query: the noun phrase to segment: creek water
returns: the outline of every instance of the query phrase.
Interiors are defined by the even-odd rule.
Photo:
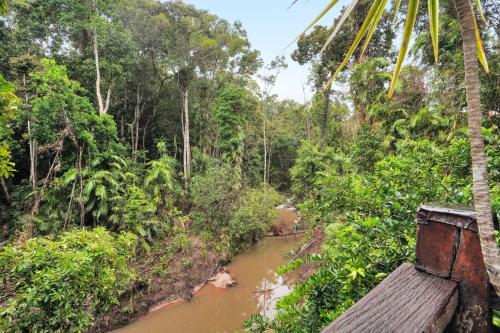
[[[286,261],[285,255],[298,243],[300,236],[282,236],[278,237],[267,237],[240,254],[227,266],[227,270],[237,282],[236,286],[228,288],[217,288],[209,282],[196,293],[191,302],[180,302],[169,304],[114,332],[121,333],[204,333],[234,332],[242,329],[242,323],[254,313],[260,313],[271,318],[276,314],[275,307],[277,300],[290,292],[294,280],[279,277],[273,272]],[[285,208],[278,208],[278,224],[292,225],[297,216],[295,211]]]

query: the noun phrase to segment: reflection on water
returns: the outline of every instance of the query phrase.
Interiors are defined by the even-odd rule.
[[[239,254],[227,268],[228,272],[236,279],[237,285],[231,288],[223,289],[207,284],[197,293],[191,302],[181,302],[169,305],[156,311],[152,312],[143,318],[115,332],[122,333],[161,333],[205,333],[232,332],[241,328],[242,322],[252,314],[259,312],[265,316],[272,317],[276,314],[275,307],[277,300],[288,293],[291,288],[291,281],[286,281],[274,273],[275,269],[285,262],[284,255],[290,251],[298,242],[300,236],[285,236],[287,237],[266,238],[243,253]],[[296,213],[281,207],[278,211],[280,222],[291,223],[296,217]]]
[[[259,289],[261,292],[256,293],[258,302],[256,311],[269,318],[274,318],[276,314],[275,306],[279,298],[289,293],[291,289],[287,284],[282,277],[275,276],[275,278],[271,280],[265,278],[260,282]]]

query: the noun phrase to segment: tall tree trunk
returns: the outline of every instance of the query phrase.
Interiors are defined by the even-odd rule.
[[[178,148],[177,143],[177,137],[175,134],[173,139],[174,153],[174,159],[177,159]]]
[[[124,117],[122,114],[120,121],[120,140],[123,141],[124,141],[125,130]]]
[[[30,179],[33,192],[34,191],[36,190],[37,186],[37,145],[36,140],[32,138],[32,136],[31,121],[29,119],[27,123],[28,131],[28,136],[30,137],[29,142],[30,164]]]
[[[321,134],[320,132],[321,138],[321,146],[325,146],[326,144],[326,135],[330,110],[330,93],[326,91],[323,98],[325,98],[322,123],[321,126]]]
[[[465,77],[465,81],[468,115],[468,126],[472,160],[474,205],[477,216],[477,221],[483,257],[490,280],[498,296],[500,294],[500,253],[496,242],[495,233],[492,217],[492,210],[489,191],[488,179],[487,162],[482,133],[481,120],[482,116],[480,107],[479,74],[472,8],[468,0],[455,0],[458,17],[461,28],[463,43]]]
[[[111,87],[108,89],[105,104],[103,101],[101,90],[101,83],[100,66],[99,62],[98,43],[98,37],[96,28],[94,26],[93,33],[93,49],[95,61],[96,73],[96,99],[97,97],[99,115],[106,114],[109,107]]]
[[[0,184],[2,188],[7,202],[10,202],[11,200],[11,199],[7,184],[6,183],[4,178],[2,177],[0,177]]]
[[[79,148],[78,163],[77,167],[78,169],[80,190],[79,188],[79,195],[80,217],[80,226],[82,227],[84,226],[85,218],[85,208],[83,196],[84,189],[83,184],[83,171],[82,164],[83,146],[80,146]]]
[[[29,139],[29,143],[30,165],[30,177],[29,177],[33,191],[35,191],[37,187],[37,145],[36,140],[32,138],[32,131],[31,120],[28,119],[27,124],[28,133]],[[24,101],[26,106],[30,105],[29,104],[29,99],[27,91],[26,82],[26,75],[27,74],[23,73],[23,87],[25,92]]]
[[[120,124],[120,132],[121,140],[125,142],[126,141],[125,136],[125,131],[124,114],[127,114],[128,108],[128,91],[125,86],[124,89],[124,108],[122,112]]]
[[[191,167],[191,158],[190,135],[189,112],[189,97],[188,88],[182,85],[181,90],[181,103],[183,126],[183,166],[185,186],[187,190],[189,182]]]
[[[131,127],[132,155],[134,162],[137,160],[137,154],[139,137],[140,121],[145,105],[143,101],[142,95],[140,94],[139,87],[137,87],[136,101],[136,105],[134,111],[134,118]]]
[[[39,190],[34,197],[34,202],[30,213],[27,218],[26,229],[25,233],[21,236],[20,240],[23,241],[32,238],[34,229],[33,218],[38,214],[41,202],[43,198],[45,189],[46,189],[52,176],[53,171],[60,162],[60,151],[57,151],[53,161],[49,163],[50,165],[49,169],[46,176],[43,181]]]
[[[266,129],[267,125],[267,107],[264,103],[263,122],[263,137],[264,157],[264,165],[263,182],[267,184],[267,133]]]
[[[272,150],[272,139],[273,141],[272,135],[269,139],[268,159],[267,166],[267,181],[270,185],[271,184],[270,175],[271,162]]]

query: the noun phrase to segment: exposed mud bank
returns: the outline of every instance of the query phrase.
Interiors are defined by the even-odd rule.
[[[98,317],[91,332],[104,332],[121,327],[144,316],[149,312],[183,300],[191,300],[195,292],[220,270],[221,257],[217,254],[208,250],[203,242],[196,238],[191,238],[188,250],[177,254],[165,263],[164,271],[158,269],[158,264],[162,259],[162,246],[138,258],[131,266],[137,273],[137,280],[131,288],[120,298],[120,303],[105,315]],[[171,239],[164,239],[165,247]]]

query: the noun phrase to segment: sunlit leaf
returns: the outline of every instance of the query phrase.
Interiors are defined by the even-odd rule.
[[[469,0],[469,5],[472,13],[472,17],[473,21],[475,35],[477,50],[477,56],[479,61],[483,67],[486,73],[489,73],[489,69],[486,56],[484,50],[476,19],[473,10],[472,5]]]
[[[429,21],[430,25],[430,33],[433,47],[434,55],[435,62],[437,63],[438,57],[438,44],[439,22],[439,0],[428,0]]]
[[[479,13],[481,17],[485,24],[487,23],[482,6],[480,0],[475,0],[475,3]]]
[[[398,57],[390,86],[388,95],[390,98],[393,94],[402,64],[407,52],[410,41],[413,28],[415,22],[416,16],[418,10],[419,0],[409,0],[407,14],[404,28],[403,37]]]
[[[384,11],[387,1],[388,0],[383,0],[375,15],[373,20],[368,30],[367,36],[364,43],[362,48],[361,55],[363,55],[366,50],[379,22],[382,15]]]
[[[0,15],[2,15],[2,16],[6,14],[7,14],[8,10],[8,4],[7,0],[0,0]]]
[[[356,49],[366,32],[376,13],[379,7],[383,0],[375,0],[370,9],[365,20],[362,25],[348,51],[343,61],[339,66],[334,74],[327,83],[325,87],[323,88],[323,92],[329,89],[329,88],[340,72],[344,67],[347,63]]]
[[[288,46],[289,46],[299,39],[301,37],[312,27],[332,8],[339,0],[333,0],[328,3],[328,4],[314,20],[308,25],[304,31],[295,38]]]
[[[334,29],[332,33],[327,40],[321,50],[320,53],[324,52],[324,51],[332,41],[335,37],[347,18],[350,14],[356,5],[358,1],[359,0],[353,0],[344,12],[342,16],[337,24]]]

